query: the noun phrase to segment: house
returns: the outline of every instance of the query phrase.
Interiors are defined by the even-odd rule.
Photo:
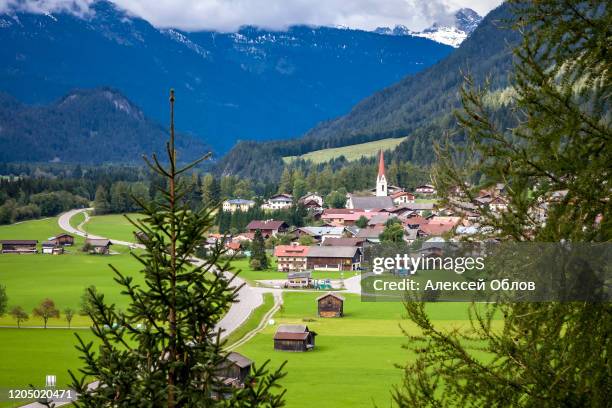
[[[414,229],[405,227],[404,229],[404,233],[403,240],[409,244],[413,243],[417,240],[418,236],[418,229]]]
[[[489,203],[489,209],[493,212],[503,212],[507,210],[508,204],[507,200],[503,197],[501,196],[497,196],[492,199]]]
[[[410,203],[414,203],[415,202],[415,198],[414,194],[404,191],[399,191],[392,194],[391,195],[394,205],[398,206],[399,205]]]
[[[245,241],[251,242],[254,238],[254,233],[248,232],[246,233],[240,233],[234,236],[233,240],[238,242]]]
[[[339,211],[340,209],[326,209],[321,216],[321,220],[322,220],[328,224],[335,226],[350,226],[355,224],[360,217],[364,216],[369,219],[372,213],[368,213],[362,210],[341,209],[343,211]]]
[[[71,235],[66,233],[62,233],[53,237],[49,238],[48,242],[53,242],[60,246],[70,246],[74,245],[74,237]]]
[[[425,184],[416,187],[415,190],[416,193],[426,195],[434,195],[436,194],[436,190],[434,186],[430,184]]]
[[[393,207],[393,199],[389,196],[357,196],[349,194],[347,199],[346,208],[351,209],[362,209],[366,211],[378,210]]]
[[[453,230],[454,225],[449,223],[436,223],[430,221],[429,223],[421,225],[419,228],[419,236],[423,237],[436,236],[440,236],[444,234]]]
[[[240,241],[231,241],[225,243],[226,254],[231,256],[237,254],[241,251],[242,247]]]
[[[63,254],[64,252],[64,247],[55,241],[48,240],[48,241],[43,242],[41,245],[42,250],[42,254],[49,254],[56,255]]]
[[[302,205],[309,210],[319,210],[323,209],[323,197],[317,193],[309,192],[303,196],[299,198],[298,202]]]
[[[317,298],[318,312],[318,316],[323,318],[338,317],[343,317],[343,305],[345,299],[341,296],[331,292]]]
[[[279,194],[271,197],[263,204],[261,206],[262,209],[271,211],[276,210],[284,209],[292,207],[293,203],[293,197],[288,194]]]
[[[274,349],[277,350],[299,352],[303,352],[314,349],[315,344],[315,339],[316,333],[309,330],[307,326],[299,325],[280,325],[277,330],[274,336]]]
[[[308,226],[304,227],[296,228],[295,233],[299,236],[308,235],[320,242],[325,242],[326,239],[331,238],[339,238],[343,236],[344,231],[344,227],[336,227],[332,226],[332,227],[327,226],[321,227]]]
[[[277,263],[278,271],[286,272],[293,271],[304,271],[307,267],[307,263],[306,259],[309,248],[308,246],[304,246],[292,244],[293,245],[277,245],[274,249],[274,255],[277,259]]]
[[[384,231],[384,227],[380,226],[372,228],[365,228],[360,230],[355,237],[367,240],[367,241],[376,243],[380,242],[380,237],[379,239],[380,234]]]
[[[314,270],[326,270],[347,271],[358,270],[361,265],[361,260],[362,252],[360,248],[355,246],[311,246],[307,255],[307,268]]]
[[[226,385],[236,388],[243,388],[247,377],[250,373],[253,362],[242,354],[235,352],[230,352],[225,359],[217,368],[216,376]]]
[[[113,243],[107,239],[86,239],[86,245],[90,247],[89,254],[99,254],[108,255],[110,251],[110,247]]]
[[[277,234],[286,232],[289,226],[283,221],[269,219],[271,220],[254,220],[250,222],[247,226],[248,232],[254,233],[258,230],[260,230],[263,237],[267,238],[271,236],[276,236]]]
[[[255,202],[251,200],[241,199],[231,199],[223,201],[222,207],[223,211],[232,213],[236,211],[240,211],[245,212],[247,211],[255,205]]]
[[[365,239],[356,237],[351,237],[347,238],[327,238],[321,245],[328,246],[352,246],[363,247]]]
[[[367,226],[370,228],[380,226],[384,226],[389,219],[392,218],[396,218],[396,216],[395,215],[391,215],[388,213],[378,213],[369,219]]]
[[[285,288],[306,288],[311,286],[311,271],[302,271],[298,272],[288,273],[287,277],[287,281],[285,284]]]
[[[409,228],[416,229],[417,229],[422,225],[429,223],[429,220],[421,216],[416,215],[414,216],[405,218],[403,222],[404,225]]]
[[[434,203],[409,203],[401,205],[397,208],[399,209],[392,211],[400,216],[406,213],[414,213],[422,216],[427,213],[431,213],[434,209]]]
[[[35,240],[2,240],[0,242],[1,248],[0,253],[5,253],[28,254],[33,254],[38,253],[37,245],[39,241]]]

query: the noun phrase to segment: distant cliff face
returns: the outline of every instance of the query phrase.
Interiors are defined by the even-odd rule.
[[[246,26],[237,33],[193,32],[157,28],[118,9],[111,3],[99,1],[92,5],[93,13],[82,16],[67,14],[37,14],[19,13],[0,15],[0,89],[27,103],[49,103],[75,88],[110,86],[117,89],[137,104],[148,115],[160,123],[167,123],[166,97],[170,86],[176,89],[179,126],[208,142],[220,152],[227,150],[239,139],[265,140],[299,136],[320,121],[340,116],[362,98],[411,74],[420,71],[445,57],[453,48],[426,39],[407,36],[383,36],[363,31],[337,28],[296,26],[281,33]]]

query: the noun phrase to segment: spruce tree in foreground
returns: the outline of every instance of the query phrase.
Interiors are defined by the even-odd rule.
[[[515,52],[516,64],[512,83],[517,124],[513,130],[497,128],[491,101],[495,94],[468,86],[462,93],[464,110],[457,115],[469,138],[467,153],[445,145],[437,150],[441,157],[436,177],[440,187],[461,186],[475,174],[481,174],[488,183],[504,183],[510,199],[509,210],[500,216],[484,212],[487,221],[504,240],[550,242],[610,242],[612,235],[611,187],[612,135],[610,108],[612,54],[612,9],[607,1],[584,2],[544,0],[536,2],[520,1],[514,7],[518,22],[516,27],[524,32],[523,42]],[[470,331],[450,331],[431,322],[423,303],[406,303],[407,315],[419,328],[410,331],[408,347],[417,357],[406,365],[403,385],[394,391],[394,401],[402,407],[608,407],[612,393],[612,304],[604,302],[572,302],[504,303],[472,305]],[[537,219],[537,210],[542,203],[549,203],[546,224]],[[486,185],[463,190],[467,198]],[[465,163],[461,158],[476,158],[476,163]]]
[[[122,286],[124,295],[128,297],[128,305],[123,312],[106,303],[103,295],[90,289],[86,309],[93,322],[92,331],[96,338],[95,342],[86,343],[77,335],[84,365],[80,370],[81,378],[70,372],[75,390],[81,394],[76,405],[83,407],[278,407],[283,405],[283,393],[276,389],[278,380],[283,376],[281,369],[270,373],[264,367],[253,368],[243,388],[232,388],[223,384],[217,374],[219,366],[227,360],[217,325],[237,297],[237,289],[224,274],[230,268],[228,263],[219,261],[224,249],[217,245],[198,266],[193,264],[195,250],[214,223],[217,206],[205,205],[199,211],[191,211],[185,200],[189,192],[180,177],[206,157],[178,169],[175,147],[173,113],[174,95],[171,91],[171,119],[170,140],[167,146],[167,165],[162,164],[155,155],[145,160],[154,172],[164,177],[168,185],[160,191],[161,200],[147,202],[136,199],[144,218],[131,222],[146,239],[141,239],[146,250],[132,254],[142,265],[144,284],[139,285],[113,267],[116,282]],[[88,390],[86,382],[99,381],[96,388]]]

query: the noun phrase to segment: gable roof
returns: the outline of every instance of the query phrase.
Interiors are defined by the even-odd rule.
[[[353,258],[361,250],[355,246],[311,246],[308,252],[308,257],[331,258]]]
[[[245,368],[251,366],[253,362],[242,354],[236,352],[232,352],[227,355],[227,360],[228,360],[236,365],[241,368]]]
[[[256,203],[252,200],[244,199],[231,199],[224,201],[230,204],[237,205],[253,205]]]
[[[351,196],[351,200],[353,208],[359,208],[367,210],[375,209],[379,209],[386,208],[395,206],[394,205],[392,197],[384,196],[379,197],[375,196],[368,196],[364,197],[356,196]]]
[[[356,237],[342,238],[338,238],[330,237],[325,240],[322,245],[325,246],[358,246],[363,243],[366,239]]]
[[[258,229],[263,230],[276,230],[287,224],[283,221],[271,220],[252,220],[247,226],[247,230],[254,230]]]
[[[277,245],[274,249],[274,256],[279,257],[295,256],[299,256],[303,257],[307,255],[309,248],[308,246],[294,245]]]
[[[375,227],[371,228],[366,228],[362,229],[357,233],[356,237],[361,238],[367,239],[371,238],[378,239],[380,234],[384,231],[384,227]]]
[[[38,242],[38,240],[1,240],[0,242],[1,244],[16,245],[36,245]]]
[[[112,245],[112,243],[110,240],[106,239],[88,239],[87,238],[86,243],[95,247],[104,247]]]
[[[330,296],[338,299],[344,302],[345,298],[337,294],[332,292],[327,292],[329,293],[320,296],[315,300],[319,301],[321,301],[320,300]]]

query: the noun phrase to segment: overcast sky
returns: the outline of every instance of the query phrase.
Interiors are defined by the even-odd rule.
[[[398,24],[404,25],[413,30],[420,30],[429,26],[434,22],[445,23],[458,8],[469,7],[483,15],[503,2],[501,0],[111,0],[116,4],[133,14],[142,17],[157,27],[172,27],[187,30],[211,29],[221,31],[234,31],[242,25],[254,25],[271,29],[283,29],[291,25],[302,24],[333,26],[337,25],[370,30],[380,26],[392,27]],[[50,11],[71,10],[77,13],[86,13],[92,0],[0,0],[0,11],[5,11],[9,8],[40,12]]]

